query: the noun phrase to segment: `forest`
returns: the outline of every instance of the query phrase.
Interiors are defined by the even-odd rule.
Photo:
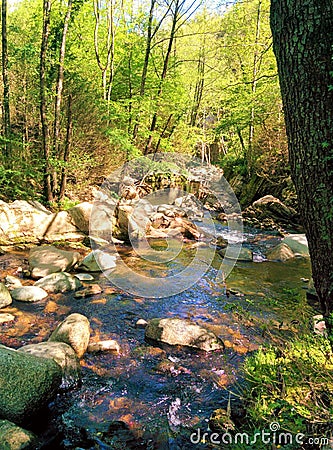
[[[333,2],[284,0],[1,0],[0,267],[0,450],[95,449],[183,449],[333,449],[333,194]]]

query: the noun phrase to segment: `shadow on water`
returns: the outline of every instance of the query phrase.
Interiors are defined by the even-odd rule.
[[[221,258],[216,255],[212,264],[196,284],[189,289],[174,296],[158,299],[137,297],[117,292],[111,282],[101,276],[98,281],[103,288],[103,294],[83,299],[75,299],[73,295],[52,295],[46,304],[20,306],[16,310],[23,311],[12,333],[10,326],[4,327],[1,337],[3,343],[17,347],[27,342],[39,342],[46,339],[56,324],[71,312],[78,312],[87,316],[91,322],[92,340],[116,339],[122,351],[119,355],[108,353],[86,354],[81,362],[83,370],[83,385],[76,390],[61,395],[52,403],[44,437],[46,442],[42,448],[129,449],[194,449],[189,435],[198,428],[205,430],[211,413],[218,408],[225,408],[229,400],[232,408],[240,408],[238,394],[242,382],[240,366],[245,356],[255,350],[262,344],[274,339],[283,331],[290,334],[297,333],[301,310],[306,318],[305,295],[301,278],[310,276],[309,261],[295,259],[285,263],[274,263],[258,258],[259,262],[237,263],[227,280],[227,285],[215,282]],[[205,326],[221,338],[225,344],[225,352],[204,353],[178,347],[160,347],[144,341],[144,329],[136,327],[136,320],[175,316],[190,319]],[[179,255],[180,266],[192,258],[193,250],[190,246]],[[131,251],[123,247],[123,258],[137,267],[139,263]],[[260,239],[254,236],[258,242],[252,246],[260,257],[266,244],[265,236]],[[173,261],[163,267],[164,273],[175,269]],[[141,271],[152,270],[149,266],[141,265]],[[195,448],[209,448],[198,443]]]

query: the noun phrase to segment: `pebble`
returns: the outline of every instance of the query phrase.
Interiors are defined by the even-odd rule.
[[[8,323],[13,321],[15,320],[15,316],[11,314],[7,313],[0,313],[0,324]]]
[[[113,352],[119,354],[120,350],[120,347],[117,341],[113,340],[103,340],[105,341],[100,341],[92,343],[89,344],[87,350],[89,353],[100,352]]]
[[[93,281],[94,279],[95,278],[91,275],[87,273],[77,273],[79,274],[75,274],[74,277],[75,277],[81,281]]]

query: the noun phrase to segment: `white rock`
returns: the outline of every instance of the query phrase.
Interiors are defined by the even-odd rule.
[[[40,287],[36,286],[24,286],[22,287],[14,289],[11,293],[12,297],[12,298],[18,301],[29,302],[35,302],[43,299],[47,297],[49,295],[48,294],[45,290]]]

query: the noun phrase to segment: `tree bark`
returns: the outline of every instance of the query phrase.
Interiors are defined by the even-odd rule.
[[[11,125],[10,118],[10,93],[8,73],[8,57],[7,34],[7,0],[2,0],[2,66],[3,88],[3,128],[5,140],[4,151],[5,157],[8,158],[11,152],[10,149]]]
[[[64,165],[62,168],[60,188],[59,195],[59,200],[62,200],[64,198],[67,184],[67,169],[66,165],[68,161],[72,143],[73,122],[72,117],[72,95],[70,94],[68,98],[67,117],[67,127],[65,147],[63,158]]]
[[[52,168],[50,162],[49,130],[48,126],[47,115],[46,85],[46,59],[50,30],[51,0],[44,0],[43,5],[43,27],[41,47],[40,58],[40,109],[40,113],[42,132],[42,143],[44,162],[44,194],[47,201],[52,203],[53,197],[51,185],[51,174]]]
[[[285,117],[292,174],[298,196],[300,212],[308,241],[315,287],[332,337],[333,299],[333,202],[332,198],[333,178],[333,91],[330,87],[333,83],[332,73],[333,69],[332,57],[333,35],[333,0],[271,0],[271,25],[273,36],[274,50],[277,60]]]

